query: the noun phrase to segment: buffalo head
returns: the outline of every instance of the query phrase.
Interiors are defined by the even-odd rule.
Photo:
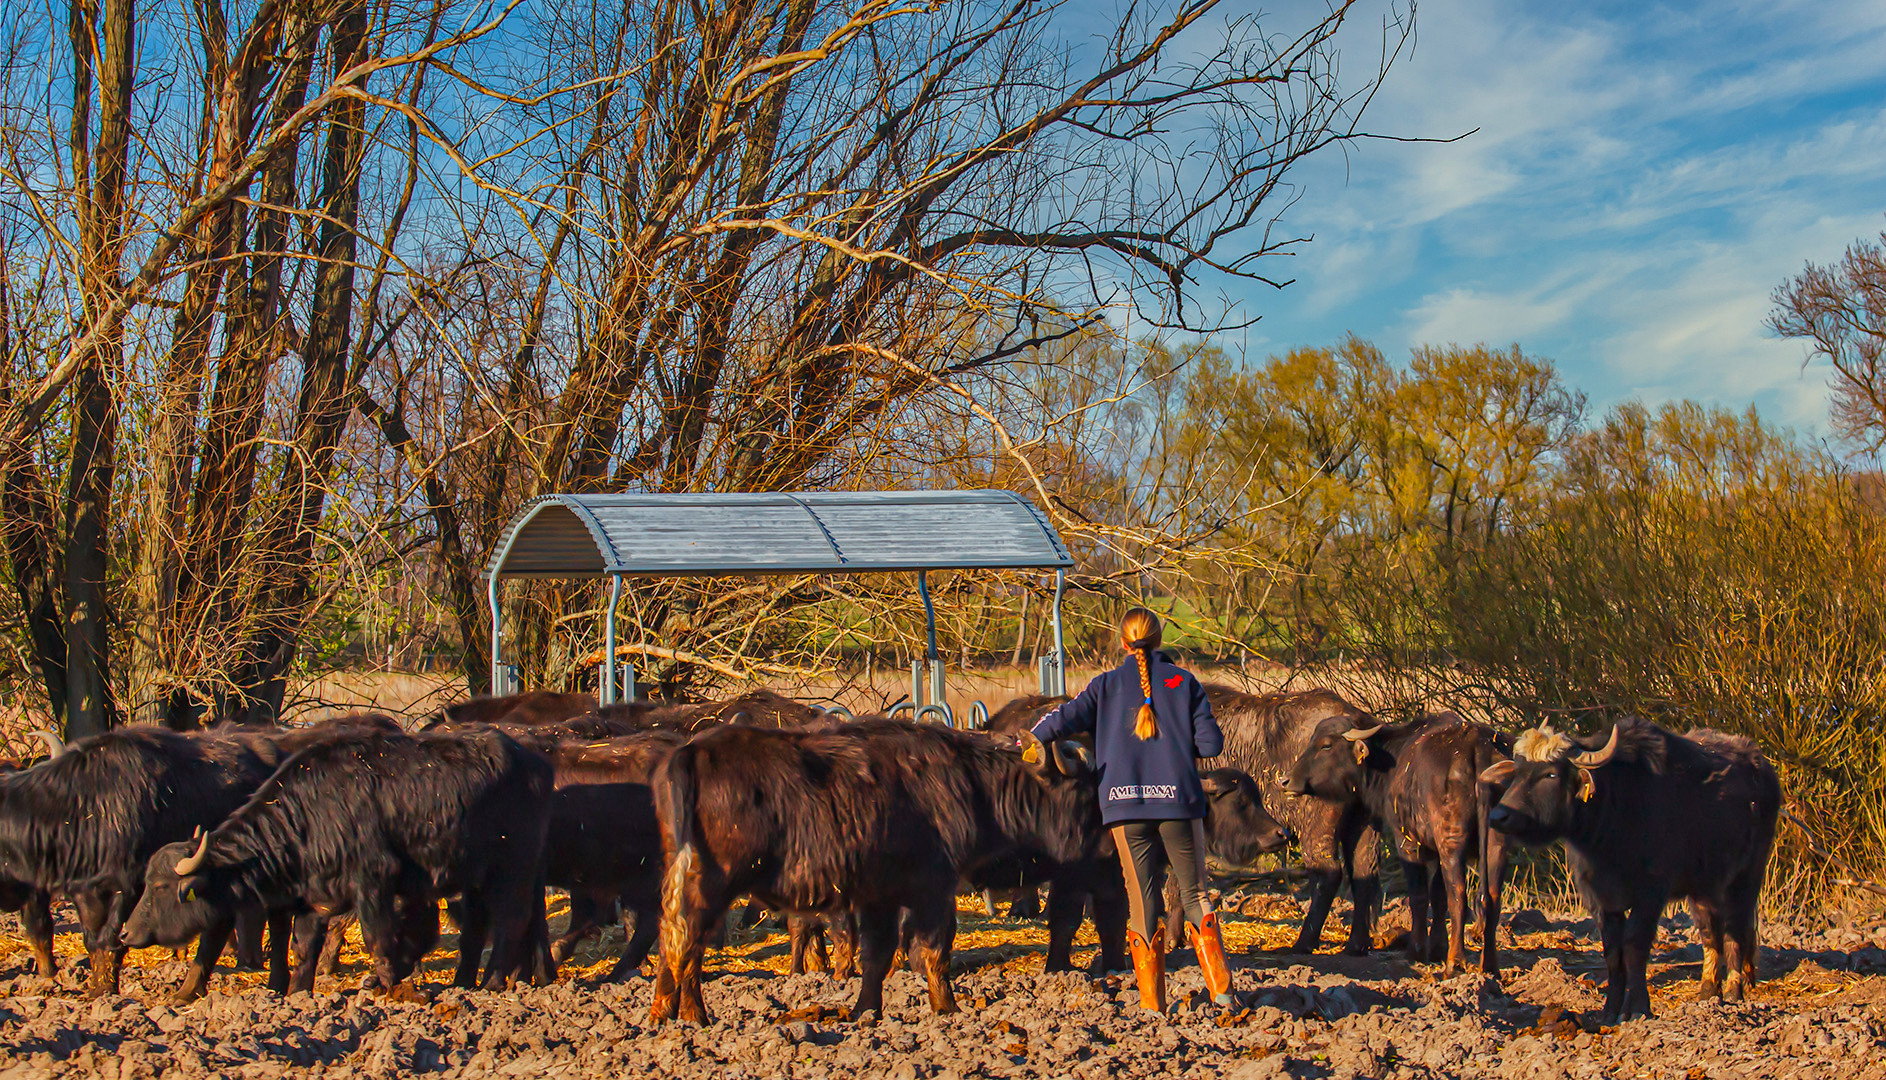
[[[1317,723],[1308,747],[1299,758],[1284,785],[1286,791],[1299,795],[1310,795],[1341,802],[1355,798],[1361,791],[1367,771],[1378,757],[1385,761],[1387,755],[1378,753],[1374,741],[1389,728],[1366,717],[1334,716]]]
[[[235,905],[230,873],[207,864],[207,835],[196,841],[175,842],[158,849],[147,862],[143,893],[121,933],[121,944],[135,948],[157,945],[183,946],[229,914]]]
[[[1564,837],[1571,831],[1580,807],[1594,797],[1599,785],[1597,774],[1617,753],[1619,729],[1614,725],[1604,746],[1591,750],[1567,736],[1530,732],[1518,743],[1522,759],[1498,762],[1482,772],[1480,782],[1501,789],[1499,801],[1489,812],[1488,826],[1528,844],[1544,844]],[[1527,753],[1540,759],[1528,759]]]
[[[1205,827],[1211,854],[1221,861],[1234,866],[1251,866],[1259,855],[1280,850],[1289,840],[1289,832],[1268,813],[1255,779],[1237,769],[1219,769],[1201,773],[1200,781],[1208,800]]]

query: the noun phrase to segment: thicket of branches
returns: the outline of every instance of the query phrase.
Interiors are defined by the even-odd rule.
[[[560,489],[753,490],[914,481],[955,468],[935,432],[967,422],[1009,459],[997,470],[1041,494],[1057,467],[1039,419],[1046,400],[1067,402],[1043,354],[1109,324],[1210,331],[1221,316],[1198,302],[1201,282],[1264,277],[1273,255],[1299,242],[1279,225],[1294,163],[1346,141],[1411,30],[1410,11],[1336,5],[1294,24],[1218,12],[1216,0],[1121,5],[1113,21],[1070,20],[1050,1],[744,0],[534,5],[431,0],[79,0],[60,6],[8,0],[0,49],[0,530],[13,690],[85,735],[131,716],[175,724],[276,715],[295,665],[363,643],[390,656],[422,638],[483,689],[481,561],[501,524],[529,496]],[[715,649],[806,594],[803,582],[638,593],[643,623],[674,650]],[[597,613],[588,591],[538,589],[512,634],[541,673],[566,674]]]

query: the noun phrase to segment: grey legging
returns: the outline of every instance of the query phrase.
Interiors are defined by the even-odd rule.
[[[1208,909],[1205,897],[1207,873],[1203,857],[1206,849],[1202,819],[1130,821],[1113,826],[1111,830],[1125,879],[1129,905],[1129,926],[1152,943],[1156,924],[1165,916],[1163,905],[1164,870],[1171,867],[1187,921],[1198,925]]]

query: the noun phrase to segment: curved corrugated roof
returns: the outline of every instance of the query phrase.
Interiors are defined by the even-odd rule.
[[[694,576],[788,573],[850,573],[946,569],[1067,569],[1074,561],[1047,519],[1027,499],[1006,490],[713,494],[558,494],[539,497],[521,509],[499,538],[487,567],[487,576],[575,578],[620,574]]]

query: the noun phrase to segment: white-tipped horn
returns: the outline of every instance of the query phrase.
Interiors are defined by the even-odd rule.
[[[49,759],[56,759],[64,754],[67,748],[64,742],[57,733],[47,729],[34,729],[29,733],[40,738],[46,747]]]
[[[1479,782],[1489,784],[1504,784],[1511,780],[1517,769],[1517,764],[1510,760],[1504,760],[1495,763],[1487,768],[1479,776]]]
[[[1353,742],[1366,740],[1373,737],[1382,730],[1386,725],[1377,724],[1366,728],[1352,729],[1342,733],[1343,737]]]
[[[196,850],[190,855],[178,861],[174,867],[174,873],[179,877],[185,877],[193,874],[202,867],[206,857],[210,839],[206,833],[200,839]]]
[[[1619,740],[1619,728],[1614,723],[1607,741],[1603,747],[1596,751],[1588,751],[1573,755],[1571,759],[1572,763],[1582,768],[1597,768],[1607,763],[1616,752]]]

